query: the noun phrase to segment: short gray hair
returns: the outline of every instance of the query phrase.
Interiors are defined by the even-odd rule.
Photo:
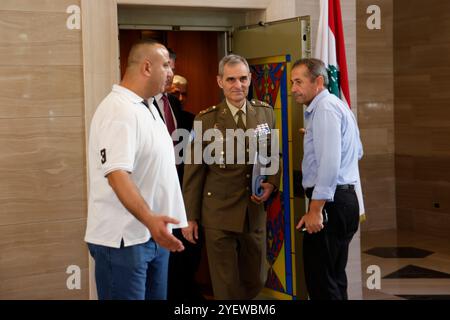
[[[324,80],[324,86],[328,88],[329,81],[328,72],[326,67],[323,61],[318,59],[312,58],[305,58],[303,59],[297,60],[293,65],[291,69],[291,70],[302,65],[306,66],[309,72],[309,77],[312,82],[320,76],[322,76]]]
[[[249,73],[250,73],[250,68],[248,63],[246,59],[243,57],[239,55],[233,54],[229,54],[222,58],[220,62],[219,61],[218,75],[222,77],[224,73],[224,69],[225,65],[235,65],[239,63],[243,63],[246,67]]]

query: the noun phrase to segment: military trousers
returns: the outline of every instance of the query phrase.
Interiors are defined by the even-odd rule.
[[[267,276],[267,271],[265,266],[266,250],[266,231],[264,228],[259,230],[242,232],[234,232],[209,228],[204,228],[206,248],[214,296],[216,300],[247,300],[255,298],[264,286]]]

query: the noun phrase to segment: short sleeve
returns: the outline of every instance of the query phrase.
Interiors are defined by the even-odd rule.
[[[118,120],[113,120],[109,121],[105,121],[100,127],[98,131],[98,156],[100,160],[101,166],[104,176],[116,170],[124,170],[130,172],[134,171],[133,170],[135,159],[137,141],[136,140],[136,127],[131,124],[130,122]]]

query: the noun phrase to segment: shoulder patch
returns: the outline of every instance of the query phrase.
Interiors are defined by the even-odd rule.
[[[202,116],[203,115],[217,110],[217,107],[215,106],[211,106],[213,107],[210,107],[204,110],[200,111],[198,115]]]
[[[264,101],[261,101],[256,99],[252,99],[251,102],[252,105],[256,107],[263,107],[272,108],[271,105],[270,105]]]

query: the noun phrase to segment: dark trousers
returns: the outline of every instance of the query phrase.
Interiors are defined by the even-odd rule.
[[[321,231],[314,234],[304,233],[303,246],[303,257],[307,289],[311,300],[347,300],[347,278],[345,270],[347,264],[349,245],[359,225],[359,207],[357,197],[354,189],[348,189],[344,190],[336,190],[333,202],[327,202],[324,208],[328,219]],[[307,193],[309,199],[311,195]]]
[[[184,239],[180,229],[174,229],[173,233],[178,239],[182,241],[185,248],[182,252],[171,252],[169,260],[168,281],[168,300],[177,301],[199,301],[204,300],[200,285],[196,282],[195,277],[197,271],[201,260],[201,253],[203,238],[202,230],[199,230],[199,238],[196,244],[193,244]]]

